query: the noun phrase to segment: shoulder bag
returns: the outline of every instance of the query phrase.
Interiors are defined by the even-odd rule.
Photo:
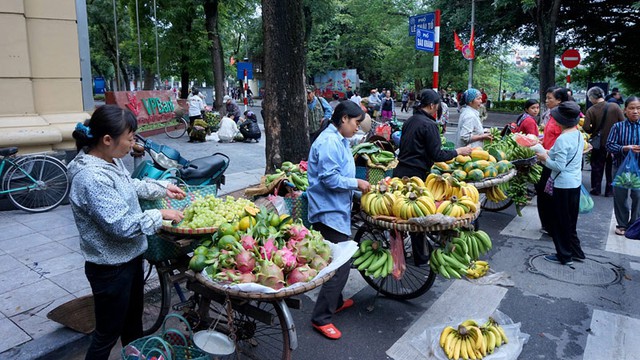
[[[560,172],[554,177],[549,177],[545,185],[544,192],[551,196],[553,195],[553,191],[555,179],[562,173]],[[583,146],[578,146],[578,149],[572,158],[567,162],[566,166],[568,166],[574,159],[581,150]],[[581,134],[579,140],[583,142]]]
[[[605,107],[602,118],[601,122],[599,125],[598,129],[593,136],[589,139],[589,143],[592,145],[593,149],[597,150],[601,148],[601,131],[603,127],[606,120],[607,114],[608,109],[609,107],[608,103],[605,103]]]

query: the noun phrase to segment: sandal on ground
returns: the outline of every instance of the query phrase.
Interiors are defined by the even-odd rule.
[[[343,303],[335,312],[336,313],[340,312],[353,306],[354,305],[354,301],[351,299],[345,299]]]
[[[341,337],[341,333],[332,323],[325,325],[322,326],[318,325],[312,323],[312,326],[323,335],[328,338],[333,340],[337,340]]]
[[[620,236],[624,236],[625,234],[625,229],[623,228],[616,228],[615,230],[615,234]]]

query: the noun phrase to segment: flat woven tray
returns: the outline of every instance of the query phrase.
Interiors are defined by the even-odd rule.
[[[400,231],[419,232],[428,232],[441,231],[453,229],[460,227],[468,226],[480,215],[480,207],[478,204],[478,210],[473,214],[467,214],[459,218],[451,224],[437,224],[426,227],[413,223],[409,223],[407,220],[397,219],[391,222],[389,217],[385,217],[382,219],[378,217],[374,218],[363,212],[365,219],[368,223],[389,229],[396,229]]]
[[[171,225],[167,225],[163,224],[162,226],[162,230],[174,234],[193,235],[213,234],[217,231],[217,227],[211,227],[199,228],[191,229],[193,228],[180,227]]]
[[[531,157],[526,159],[519,159],[511,161],[511,163],[515,166],[531,166],[537,163],[538,162],[537,157],[535,155]]]
[[[195,273],[196,280],[208,288],[212,290],[223,294],[227,294],[231,297],[243,299],[248,299],[268,301],[281,299],[301,294],[314,289],[329,280],[335,273],[335,270],[309,282],[303,283],[293,287],[286,287],[279,291],[271,293],[249,292],[230,288],[228,285],[214,282],[200,273]]]
[[[466,183],[472,185],[478,189],[490,188],[507,182],[513,178],[517,173],[517,169],[510,169],[508,172],[501,174],[497,177],[485,179],[480,182],[468,182]]]

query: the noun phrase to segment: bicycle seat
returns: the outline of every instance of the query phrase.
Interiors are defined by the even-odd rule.
[[[227,168],[229,163],[229,159],[225,154],[217,153],[210,156],[205,157],[192,160],[185,166],[179,170],[180,176],[183,180],[192,179],[202,179],[209,178],[214,179],[222,175]]]
[[[15,154],[18,152],[18,148],[16,147],[10,147],[6,148],[0,148],[0,156],[4,157],[6,156],[10,156]]]

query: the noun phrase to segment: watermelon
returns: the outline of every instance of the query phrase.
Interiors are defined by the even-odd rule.
[[[526,147],[530,147],[535,145],[539,143],[539,140],[537,136],[530,134],[525,135],[520,133],[516,133],[518,134],[515,134],[515,141],[521,146]]]

